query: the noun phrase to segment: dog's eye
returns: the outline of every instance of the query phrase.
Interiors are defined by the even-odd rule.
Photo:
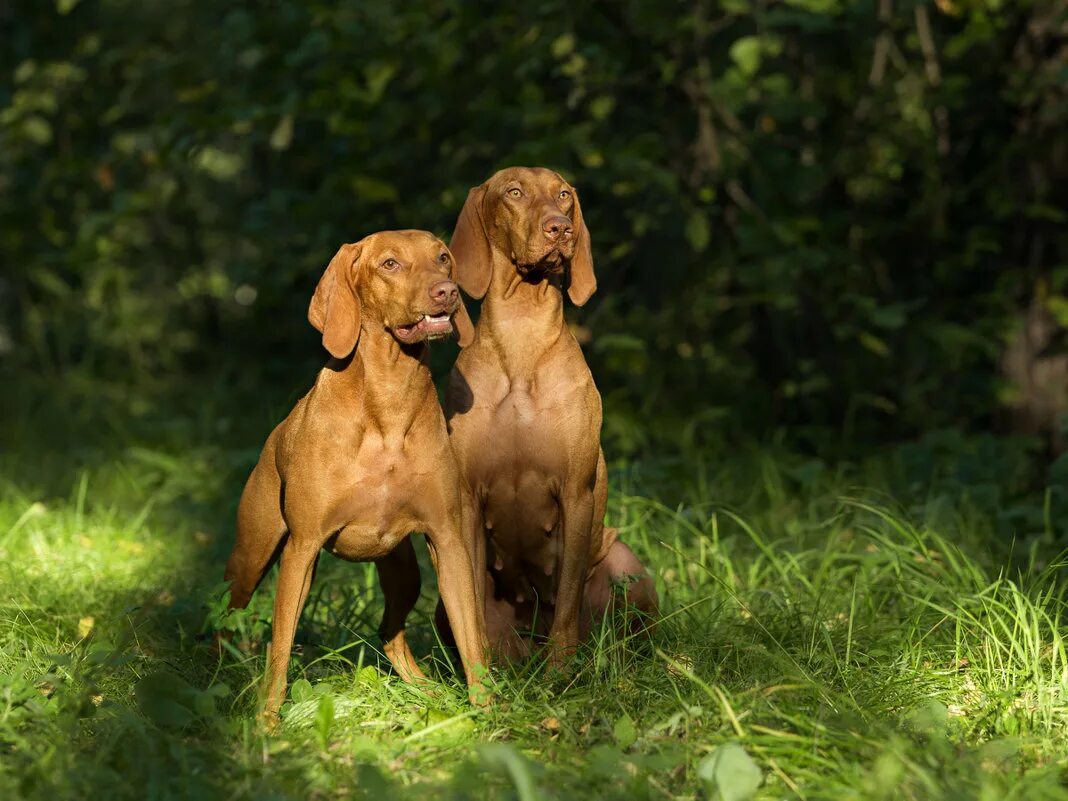
[[[571,197],[571,191],[564,189],[566,190],[561,190],[558,197],[560,199],[565,201]]]
[[[392,271],[398,269],[400,265],[398,261],[392,258],[388,258],[382,263],[382,267],[387,270]]]
[[[449,260],[449,256],[447,252],[442,252],[439,256],[438,261],[442,264],[446,264]]]
[[[513,198],[518,198],[522,197],[522,191],[517,188],[513,188],[508,190],[508,194]]]

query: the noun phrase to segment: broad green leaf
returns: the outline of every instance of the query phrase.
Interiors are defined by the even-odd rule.
[[[274,150],[281,151],[288,149],[292,141],[294,122],[292,114],[286,114],[278,122],[270,137],[270,145]]]
[[[615,106],[615,99],[607,95],[603,95],[595,98],[590,102],[589,107],[591,116],[597,120],[602,120],[608,117],[611,113]]]
[[[738,39],[731,45],[728,51],[731,59],[736,63],[741,72],[747,75],[754,75],[759,70],[762,53],[762,47],[760,37],[756,36],[746,36]]]
[[[696,209],[692,211],[687,219],[685,230],[687,240],[695,252],[702,252],[708,247],[710,240],[710,232],[708,220],[706,215],[701,209]]]
[[[601,151],[593,148],[586,148],[580,154],[580,159],[583,165],[588,168],[593,169],[599,168],[605,164],[605,157]]]
[[[890,355],[890,348],[882,339],[868,332],[860,332],[858,336],[858,340],[866,349],[875,354],[882,357],[886,357]]]
[[[570,53],[574,50],[575,42],[575,37],[571,34],[564,34],[555,39],[551,45],[551,52],[554,58],[562,58]]]
[[[368,66],[364,71],[369,100],[376,103],[382,99],[386,89],[397,70],[397,65],[390,62],[378,62]]]
[[[762,772],[743,747],[739,743],[729,742],[715,748],[712,753],[705,757],[698,766],[697,773],[710,801],[747,801],[753,797],[761,784],[763,776]]]
[[[45,145],[51,142],[53,134],[52,127],[48,120],[40,116],[34,115],[26,118],[22,124],[22,129],[25,136],[38,145]]]
[[[239,154],[228,152],[216,147],[208,146],[198,151],[193,158],[193,163],[196,168],[213,178],[220,181],[228,181],[235,177],[241,170],[243,166],[243,159]]]
[[[306,679],[301,678],[292,683],[290,690],[290,695],[293,702],[298,703],[308,700],[313,696],[313,685]]]
[[[615,723],[613,727],[613,736],[618,746],[623,749],[629,748],[637,739],[637,731],[634,722],[627,714],[623,714]]]

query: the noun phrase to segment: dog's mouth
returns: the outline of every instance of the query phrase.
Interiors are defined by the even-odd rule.
[[[545,251],[539,254],[533,254],[527,259],[521,262],[516,260],[516,268],[524,278],[531,277],[537,277],[545,275],[558,275],[563,274],[566,262],[570,259],[570,255],[563,253],[564,244],[552,245]]]
[[[454,312],[441,311],[434,314],[425,313],[416,321],[406,325],[393,326],[392,331],[396,338],[406,344],[413,344],[418,342],[436,340],[446,337],[452,333],[453,327],[451,317]]]

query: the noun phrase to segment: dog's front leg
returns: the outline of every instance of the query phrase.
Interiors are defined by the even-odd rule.
[[[548,662],[551,668],[561,669],[577,647],[579,640],[580,614],[589,563],[590,540],[595,498],[589,488],[590,482],[583,481],[579,486],[565,487],[560,501],[561,515],[560,531],[563,539],[559,553],[559,581],[556,594],[553,622],[550,631]]]
[[[297,624],[309,591],[320,549],[318,542],[301,541],[294,533],[286,543],[282,554],[273,615],[273,633],[268,663],[263,716],[268,727],[276,725],[279,709],[284,700],[287,683],[287,671]]]
[[[487,639],[484,608],[478,600],[482,594],[476,590],[469,548],[460,534],[459,514],[451,515],[447,524],[432,527],[428,534],[428,548],[437,577],[439,591],[465,671],[471,703],[482,705],[488,700],[482,687],[482,679],[487,663]]]
[[[462,508],[461,529],[471,562],[475,600],[478,609],[485,610],[485,582],[483,578],[487,568],[487,546],[481,502],[473,491],[464,486],[461,492],[461,504]]]

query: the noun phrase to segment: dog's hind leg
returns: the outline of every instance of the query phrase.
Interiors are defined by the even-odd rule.
[[[402,680],[409,683],[426,677],[414,659],[405,637],[405,621],[420,597],[421,577],[411,537],[405,537],[391,553],[375,562],[385,601],[385,605],[380,631],[386,655]]]

